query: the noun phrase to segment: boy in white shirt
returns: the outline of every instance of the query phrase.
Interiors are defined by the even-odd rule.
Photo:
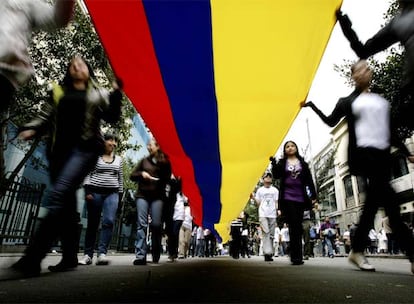
[[[272,185],[272,180],[273,178],[271,172],[266,172],[263,177],[263,181],[264,185],[257,190],[255,196],[252,196],[255,202],[258,206],[259,219],[262,230],[263,236],[263,252],[265,261],[273,261],[273,246],[274,234],[276,225],[277,211],[277,207],[279,192],[277,188]]]

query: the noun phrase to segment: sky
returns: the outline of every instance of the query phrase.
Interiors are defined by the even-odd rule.
[[[357,56],[355,55],[337,23],[335,26],[309,92],[307,101],[313,101],[318,108],[325,114],[330,114],[339,98],[348,95],[353,89],[345,83],[346,79],[340,76],[338,72],[334,71],[334,64],[342,64],[346,60],[358,60]],[[304,108],[299,113],[282,143],[281,146],[288,140],[292,140],[296,142],[299,148],[300,154],[309,159],[310,155],[314,156],[328,143],[331,137],[330,132],[331,128],[327,127],[310,108]],[[384,15],[390,5],[391,0],[343,0],[341,9],[343,13],[348,15],[352,22],[354,29],[362,42],[364,42],[375,34],[385,22]],[[380,53],[373,58],[380,59],[384,57],[384,53]],[[276,155],[281,157],[281,147],[279,147]],[[307,122],[309,127],[309,138],[307,130]]]

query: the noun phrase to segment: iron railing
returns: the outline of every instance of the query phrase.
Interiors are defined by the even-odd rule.
[[[41,200],[45,188],[45,184],[34,183],[23,177],[17,177],[10,185],[6,191],[4,196],[0,197],[0,245],[13,245],[22,244],[27,245],[32,236],[39,212]]]

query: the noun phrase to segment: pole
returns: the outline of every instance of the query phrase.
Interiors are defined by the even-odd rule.
[[[318,191],[317,186],[316,172],[315,171],[313,157],[312,153],[311,140],[309,126],[308,118],[306,118],[306,122],[307,132],[308,142],[310,158],[309,165],[310,163],[310,168],[313,180],[314,180],[316,191]]]

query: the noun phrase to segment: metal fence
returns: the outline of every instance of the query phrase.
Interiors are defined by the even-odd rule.
[[[32,236],[38,215],[42,196],[45,189],[45,184],[34,183],[23,177],[15,179],[8,188],[4,196],[0,198],[0,245],[11,245],[22,244],[27,245]]]

